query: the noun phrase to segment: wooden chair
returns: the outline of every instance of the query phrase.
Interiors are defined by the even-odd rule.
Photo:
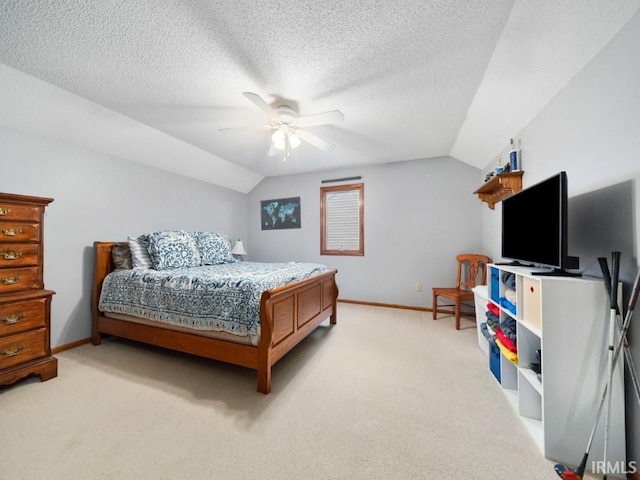
[[[490,261],[489,256],[468,253],[461,254],[456,257],[458,264],[456,286],[447,288],[435,287],[432,290],[432,302],[433,320],[437,319],[438,307],[437,301],[438,297],[445,297],[454,304],[449,305],[454,307],[455,323],[456,330],[460,330],[460,315],[475,315],[475,308],[473,312],[463,312],[461,308],[464,303],[474,299],[473,287],[486,284],[487,269],[487,265]]]

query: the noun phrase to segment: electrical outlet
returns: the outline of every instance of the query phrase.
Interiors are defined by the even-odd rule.
[[[422,290],[422,284],[420,283],[416,283],[415,286],[415,290],[419,292],[423,291]]]

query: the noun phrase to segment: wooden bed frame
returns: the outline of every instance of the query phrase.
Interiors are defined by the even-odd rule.
[[[330,270],[304,280],[264,292],[261,298],[260,311],[261,336],[258,346],[247,345],[201,336],[197,332],[187,333],[171,330],[162,326],[152,326],[106,317],[97,309],[103,281],[107,274],[114,270],[111,251],[116,242],[98,242],[94,243],[95,257],[95,268],[92,292],[92,344],[100,345],[102,335],[111,335],[250,368],[257,370],[257,391],[266,394],[271,390],[271,367],[316,328],[321,323],[329,317],[331,324],[336,324],[337,316],[336,307],[338,291],[335,281],[336,270]]]

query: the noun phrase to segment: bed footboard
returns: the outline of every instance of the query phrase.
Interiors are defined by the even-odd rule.
[[[337,323],[337,312],[336,308],[338,291],[335,281],[336,270],[331,270],[305,280],[264,292],[261,299],[260,315],[261,325],[261,338],[258,350],[258,391],[269,394],[271,382],[271,367],[281,358],[317,327],[322,322],[329,318],[332,325]]]

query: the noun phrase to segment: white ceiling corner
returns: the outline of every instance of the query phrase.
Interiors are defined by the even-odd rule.
[[[555,96],[640,8],[640,0],[563,0],[494,0],[474,3],[463,0],[386,1],[350,0],[177,1],[61,0],[4,0],[0,6],[0,98],[0,123],[36,134],[82,144],[100,151],[247,192],[264,176],[296,173],[450,155],[479,168],[485,167],[532,118]],[[335,144],[329,153],[304,143],[284,163],[280,157],[268,157],[269,133],[262,131],[219,133],[220,128],[264,123],[267,117],[241,94],[254,91],[274,106],[285,103],[297,108],[301,116],[337,109],[346,115],[341,124],[309,127],[310,132]],[[10,94],[29,95],[30,115]],[[77,123],[83,124],[82,135],[71,135]]]
[[[480,168],[485,166],[509,145],[509,139],[514,136],[534,118],[540,111],[598,52],[640,8],[640,1],[626,1],[602,2],[598,0],[568,0],[560,2],[549,0],[531,2],[522,0],[516,2],[473,101],[451,152],[452,155]]]

